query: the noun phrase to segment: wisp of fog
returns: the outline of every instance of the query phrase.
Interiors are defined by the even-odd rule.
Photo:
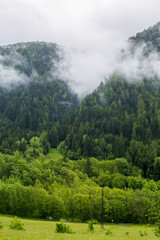
[[[113,48],[109,50],[107,48],[102,51],[84,50],[64,49],[64,54],[62,60],[58,65],[57,72],[59,76],[62,80],[67,81],[70,87],[81,99],[89,93],[98,87],[99,84],[109,78],[114,72],[118,73],[123,76],[126,80],[131,81],[141,81],[145,78],[152,78],[156,75],[160,80],[160,57],[159,53],[153,50],[146,58],[144,52],[146,46],[144,43],[135,48],[134,54],[131,51],[131,44],[128,40],[122,47],[122,45],[117,48]],[[125,51],[125,57],[122,53],[122,49]]]
[[[7,67],[1,64],[0,65],[0,87],[4,88],[8,90],[13,90],[11,89],[15,88],[20,85],[27,85],[30,81],[30,79],[24,74],[18,72],[12,67]]]

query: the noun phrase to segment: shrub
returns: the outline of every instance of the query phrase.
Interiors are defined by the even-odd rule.
[[[88,226],[90,231],[93,231],[94,229],[93,225],[93,221],[91,220],[89,221],[88,222]]]
[[[55,232],[58,233],[71,233],[69,234],[73,233],[72,229],[70,227],[63,223],[63,221],[60,223],[56,223],[56,227]]]
[[[147,232],[145,230],[144,233],[141,231],[139,231],[141,237],[146,236],[147,236]]]
[[[9,225],[9,228],[15,230],[24,230],[24,223],[22,223],[20,218],[14,217],[16,218],[12,219]]]
[[[106,231],[106,235],[112,235],[112,231],[109,229]]]

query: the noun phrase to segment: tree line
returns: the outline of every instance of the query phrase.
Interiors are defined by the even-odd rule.
[[[1,213],[15,215],[23,217],[50,218],[57,220],[61,218],[67,219],[70,221],[79,221],[84,222],[90,219],[95,219],[101,222],[102,204],[102,186],[103,189],[104,221],[109,222],[122,222],[145,223],[147,222],[154,223],[160,215],[159,209],[160,189],[160,181],[156,181],[142,178],[142,170],[130,164],[123,158],[118,158],[114,160],[99,160],[95,158],[84,158],[74,161],[64,157],[56,158],[48,157],[43,154],[43,148],[39,138],[33,138],[27,147],[25,152],[21,153],[17,150],[14,155],[0,154],[0,209]]]

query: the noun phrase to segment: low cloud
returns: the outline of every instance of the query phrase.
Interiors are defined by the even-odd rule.
[[[25,85],[27,85],[30,81],[30,79],[25,75],[17,72],[14,68],[10,67],[7,67],[1,64],[0,65],[0,87],[4,88],[8,90],[10,90],[22,84]]]
[[[64,53],[63,59],[57,66],[58,70],[57,75],[58,73],[59,78],[67,82],[70,87],[73,91],[73,92],[77,93],[80,98],[82,98],[97,87],[99,83],[105,79],[106,67],[106,62],[105,55],[101,54],[100,52],[73,50],[66,49]]]
[[[123,46],[115,49],[115,51],[106,51],[102,52],[96,51],[81,51],[70,49],[65,49],[63,58],[61,62],[57,66],[58,70],[57,73],[59,78],[67,82],[70,87],[81,99],[89,93],[96,89],[101,82],[105,81],[105,78],[109,78],[114,72],[118,73],[122,76],[129,81],[141,81],[145,78],[152,78],[156,76],[160,79],[160,67],[159,69],[160,61],[160,54],[153,50],[147,57],[144,56],[144,52],[146,48],[145,44],[139,45],[132,54],[131,50],[131,46],[129,42],[125,42]],[[124,51],[122,53],[122,47]]]
[[[122,58],[123,54],[116,60],[114,65],[116,71],[123,75],[128,81],[140,81],[144,79],[145,78],[152,79],[150,78],[158,77],[160,80],[160,71],[159,67],[160,63],[160,55],[156,50],[155,52],[154,48],[150,42],[150,47],[151,51],[146,54],[148,55],[145,55],[145,54],[147,47],[145,43],[143,43],[137,47],[135,49],[133,54],[131,51],[131,45],[128,43],[126,47],[125,54],[124,58],[123,56]]]
[[[134,57],[129,55],[126,60],[119,59],[116,53],[120,52],[123,46],[123,42],[136,33],[142,31],[152,25],[159,21],[160,0],[137,0],[133,1],[129,0],[86,0],[33,0],[12,0],[2,0],[0,3],[0,24],[1,34],[0,45],[12,44],[19,42],[42,41],[53,42],[66,47],[65,52],[65,56],[58,69],[59,74],[61,78],[66,80],[73,91],[78,93],[80,97],[84,97],[87,93],[93,91],[105,77],[108,77],[111,73],[117,69],[123,73],[128,78],[139,78],[143,73],[148,71],[148,63],[153,71],[158,73],[159,58],[154,54],[147,60],[142,60],[143,64],[139,62],[138,55],[138,51]]]

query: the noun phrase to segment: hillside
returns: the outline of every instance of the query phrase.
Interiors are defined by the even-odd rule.
[[[116,72],[107,80],[103,83],[92,93],[86,97],[73,113],[68,116],[69,131],[65,141],[60,144],[61,148],[64,154],[73,159],[77,159],[81,156],[88,157],[94,156],[100,159],[113,159],[117,157],[125,157],[129,162],[138,167],[143,171],[143,176],[153,178],[154,174],[156,179],[160,178],[159,173],[155,173],[155,158],[160,156],[160,121],[159,123],[160,115],[160,80],[158,75],[153,71],[151,76],[144,73],[139,76],[137,80],[127,79],[123,74]],[[159,23],[154,26],[137,35],[129,39],[130,47],[130,51],[122,51],[122,61],[127,58],[126,53],[130,54],[129,59],[135,59],[137,54],[136,49],[143,45],[140,57],[139,55],[137,61],[145,63],[145,68],[142,70],[149,68],[152,60],[152,65],[154,65],[153,58],[148,57],[156,53],[156,64],[158,64],[158,58],[160,57],[159,48],[159,41],[160,32]]]
[[[56,44],[39,42],[35,43],[31,42],[32,43],[21,43],[0,48],[0,123],[1,121],[0,128],[0,139],[1,151],[10,153],[14,151],[14,143],[24,137],[28,141],[34,136],[39,136],[44,131],[50,130],[50,133],[47,132],[48,138],[52,147],[56,147],[59,141],[64,138],[64,132],[60,133],[60,122],[66,112],[74,106],[78,102],[76,96],[71,92],[66,83],[60,80],[56,75],[56,65],[60,59],[59,49]]]
[[[37,43],[21,43],[0,48],[0,213],[25,217],[46,218],[51,217],[55,220],[64,219],[77,222],[85,222],[92,218],[102,222],[113,222],[118,223],[122,222],[133,223],[153,223],[160,222],[160,80],[158,72],[153,71],[151,75],[143,74],[134,81],[117,71],[102,83],[91,93],[80,102],[68,87],[67,83],[58,78],[56,69],[62,57],[58,46],[50,43],[35,42]],[[137,53],[137,49],[142,48],[138,57],[138,61],[143,61],[147,67],[142,70],[147,69],[149,62],[156,55],[156,63],[159,63],[159,50],[158,46],[159,32],[153,37],[157,31],[159,24],[129,39],[129,50],[123,51],[120,60],[126,63],[128,58],[135,60]]]
[[[104,159],[112,159],[118,157],[126,157],[128,161],[142,169],[145,177],[147,173],[153,175],[153,166],[154,160],[160,153],[159,151],[160,143],[159,137],[160,133],[160,124],[159,120],[160,106],[160,87],[156,88],[148,80],[138,84],[128,82],[122,78],[114,75],[109,81],[102,85],[93,93],[86,97],[82,103],[77,107],[75,112],[68,118],[70,129],[65,142],[61,143],[61,147],[64,153],[71,158],[75,159],[81,156],[90,157],[92,156]]]

